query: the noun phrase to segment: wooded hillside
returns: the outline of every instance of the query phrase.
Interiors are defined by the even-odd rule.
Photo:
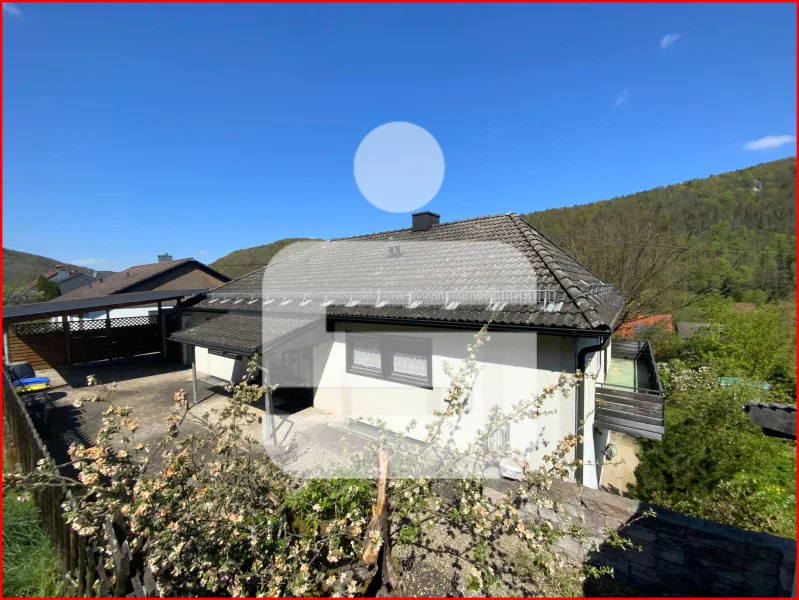
[[[96,270],[71,264],[42,256],[14,250],[3,248],[2,256],[3,268],[3,284],[13,286],[25,285],[36,281],[40,274],[54,270],[57,265],[61,265],[68,270],[74,270],[91,275]],[[113,271],[97,271],[99,277],[113,273]]]
[[[547,210],[526,215],[528,221],[599,276],[619,289],[631,303],[633,311],[671,311],[701,296],[717,294],[755,302],[792,296],[795,289],[795,242],[796,158],[789,158],[723,174],[584,205]]]
[[[212,268],[232,278],[239,277],[269,264],[275,255],[282,250],[286,256],[306,248],[308,244],[302,244],[298,242],[319,242],[311,238],[285,238],[265,245],[234,251],[210,264]],[[291,248],[286,248],[296,243],[298,244]]]

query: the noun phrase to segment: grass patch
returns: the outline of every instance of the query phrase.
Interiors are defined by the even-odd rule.
[[[68,595],[68,588],[65,583],[62,568],[62,562],[43,527],[40,512],[29,493],[4,489],[2,501],[2,542],[3,546],[2,587],[3,597],[63,597]],[[3,468],[5,472],[15,471],[15,466],[10,461],[11,454],[4,443],[3,450]]]
[[[4,493],[2,502],[3,512],[3,596],[8,597],[57,597],[66,595],[68,590],[64,582],[61,567],[61,561],[42,526],[40,512],[30,496],[9,490]]]

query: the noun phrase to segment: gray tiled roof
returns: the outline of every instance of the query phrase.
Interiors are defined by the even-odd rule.
[[[522,326],[601,331],[613,330],[624,302],[621,296],[517,215],[512,213],[434,225],[424,232],[407,229],[327,241],[214,289],[193,305],[197,308],[248,315],[320,315],[342,318],[375,318],[472,323],[492,322]]]
[[[97,279],[87,274],[78,272],[71,275],[57,282],[59,291],[59,295],[63,296],[64,295],[80,288],[99,281]]]

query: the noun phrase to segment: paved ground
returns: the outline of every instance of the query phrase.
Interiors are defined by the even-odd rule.
[[[139,419],[140,427],[136,435],[137,440],[146,443],[156,443],[163,439],[165,419],[174,408],[173,395],[180,389],[191,392],[191,370],[175,364],[165,364],[159,355],[147,355],[119,361],[95,363],[68,368],[36,372],[40,376],[50,377],[53,389],[50,393],[53,405],[48,412],[45,432],[46,442],[56,461],[67,461],[67,447],[74,442],[81,442],[87,445],[91,444],[102,426],[103,411],[109,406],[103,403],[85,403],[80,409],[73,406],[76,400],[95,394],[105,395],[104,387],[90,388],[87,384],[87,377],[93,374],[105,387],[116,382],[117,386],[110,398],[114,404],[133,407],[133,415]],[[215,395],[214,385],[198,380],[198,393],[201,399]]]
[[[629,484],[635,483],[635,477],[634,472],[639,462],[638,453],[638,443],[637,439],[622,433],[610,432],[609,443],[616,445],[618,453],[613,462],[619,464],[606,464],[603,469],[600,485],[601,489],[617,494],[624,495]]]
[[[107,404],[85,403],[79,409],[73,405],[76,400],[95,394],[104,395],[114,381],[117,385],[111,396],[113,404],[132,407],[132,414],[140,421],[135,441],[155,445],[163,439],[166,418],[175,410],[173,395],[182,388],[190,398],[192,386],[191,369],[174,364],[165,364],[159,355],[148,355],[111,363],[102,362],[65,369],[43,371],[38,375],[50,377],[53,389],[50,393],[52,405],[48,412],[44,438],[58,463],[67,462],[69,445],[77,441],[90,446],[100,429]],[[275,444],[269,443],[262,446],[283,469],[298,477],[332,477],[352,466],[352,457],[376,436],[377,431],[363,424],[353,427],[350,420],[298,403],[285,401],[275,408]],[[199,373],[198,378],[199,403],[190,411],[197,416],[224,406],[228,399],[223,382]],[[246,433],[252,438],[260,441],[264,439],[264,404],[263,399],[251,407],[257,421],[247,427]],[[188,419],[182,424],[181,432],[199,434],[205,431],[202,426]],[[88,388],[87,381],[88,375],[94,375],[103,386]],[[401,471],[399,458],[392,454],[392,465]],[[401,447],[393,447],[392,452],[402,452]]]
[[[108,404],[85,403],[79,409],[73,405],[76,400],[95,394],[106,395],[112,383],[116,382],[116,388],[110,396],[114,404],[133,407],[133,415],[140,421],[135,440],[155,445],[163,439],[166,418],[175,410],[173,395],[182,388],[191,398],[192,380],[191,369],[173,364],[165,364],[159,355],[147,355],[113,363],[101,362],[69,368],[41,371],[36,375],[50,377],[53,388],[50,394],[52,402],[47,414],[47,423],[43,430],[45,440],[54,458],[59,462],[67,462],[69,445],[77,441],[90,446],[102,426],[103,413]],[[264,446],[279,464],[294,475],[319,477],[332,474],[349,463],[348,456],[341,441],[345,435],[355,451],[361,449],[366,442],[366,437],[348,431],[348,420],[328,414],[312,407],[294,411],[289,403],[276,410],[275,420],[277,445]],[[198,390],[199,404],[192,409],[192,413],[199,415],[213,408],[220,408],[228,401],[223,382],[198,373]],[[246,430],[253,439],[262,440],[264,405],[263,400],[251,408],[259,420]],[[203,427],[187,419],[181,427],[181,433],[203,433]],[[103,386],[89,388],[87,382],[88,375],[94,375]]]

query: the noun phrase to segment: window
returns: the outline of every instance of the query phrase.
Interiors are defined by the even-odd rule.
[[[243,357],[233,352],[211,348],[207,350],[209,354],[212,355],[228,358],[239,359]]]
[[[382,359],[379,338],[363,336],[352,336],[352,355],[351,366],[366,369],[382,372]]]
[[[347,359],[347,372],[372,377],[428,388],[432,388],[432,341],[425,339],[385,335],[346,333]]]
[[[487,441],[488,447],[488,451],[492,453],[505,453],[509,451],[510,447],[510,425],[508,424],[494,432]]]

